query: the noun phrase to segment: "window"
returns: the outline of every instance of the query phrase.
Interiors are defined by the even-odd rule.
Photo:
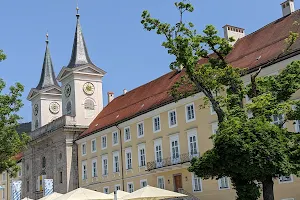
[[[179,141],[179,137],[178,135],[174,135],[170,137],[170,141],[171,153],[171,159],[173,164],[178,164],[180,161],[180,156]]]
[[[119,165],[119,152],[113,152],[113,172],[120,172]]]
[[[97,161],[98,160],[94,159],[92,161],[92,177],[97,177]]]
[[[253,112],[250,110],[248,110],[247,113],[248,119],[253,118]]]
[[[288,183],[293,182],[293,176],[291,175],[289,176],[280,176],[279,181],[279,183]]]
[[[223,177],[219,179],[218,180],[219,190],[229,189],[229,181],[228,177]]]
[[[82,155],[82,156],[86,155],[86,143],[84,143],[81,145]]]
[[[157,178],[157,187],[163,189],[165,189],[165,186],[164,177],[162,176],[158,177]]]
[[[26,190],[28,193],[30,189],[28,188],[30,188],[30,184],[28,183],[30,183],[28,179],[26,182]]]
[[[105,135],[101,137],[102,145],[102,149],[106,149],[107,147],[107,136]]]
[[[129,148],[125,150],[126,160],[126,169],[129,170],[127,169],[132,169],[132,155],[131,148]]]
[[[137,124],[137,134],[138,138],[140,138],[144,136],[144,124],[145,123],[141,122]]]
[[[252,101],[252,99],[247,95],[245,96],[246,104],[253,102]]]
[[[117,145],[118,143],[118,139],[119,141],[118,136],[118,132],[113,132],[113,145]]]
[[[154,141],[154,146],[156,166],[158,167],[162,167],[162,161],[163,157],[162,148],[162,139],[158,139]]]
[[[5,189],[3,187],[2,192],[2,200],[6,199],[5,198]]]
[[[155,116],[157,117],[153,117],[153,130],[154,134],[155,132],[159,132],[161,129],[160,120],[160,116]]]
[[[42,159],[42,168],[46,168],[46,158],[44,156]]]
[[[72,105],[71,101],[68,101],[66,107],[66,114],[71,114]]]
[[[119,185],[115,185],[115,191],[121,190],[121,186],[118,184]]]
[[[195,120],[195,116],[194,103],[192,103],[187,105],[186,106],[186,122],[194,121]]]
[[[62,170],[59,174],[59,183],[63,183],[63,173]]]
[[[93,139],[91,142],[91,151],[92,153],[96,152],[96,139]]]
[[[211,124],[212,128],[212,132],[213,134],[217,134],[218,126],[218,122],[215,122]]]
[[[39,122],[38,119],[36,119],[35,124],[35,128],[36,130],[39,126]]]
[[[285,199],[280,199],[283,200],[294,200],[294,198],[287,198]]]
[[[295,123],[295,132],[299,133],[300,131],[300,120],[296,120]]]
[[[103,191],[105,194],[109,194],[109,187],[105,187],[104,186]]]
[[[278,114],[280,115],[274,115],[273,118],[273,124],[278,125],[282,124],[284,122],[284,118],[283,114]]]
[[[22,168],[23,167],[19,166],[20,168],[18,172],[18,176],[21,177],[22,175]]]
[[[217,114],[216,113],[216,111],[214,109],[212,105],[210,105],[210,111],[211,115]]]
[[[126,127],[127,128],[124,128],[125,137],[124,138],[125,143],[126,142],[131,140],[131,138],[130,127]]]
[[[87,168],[86,161],[85,161],[83,162],[82,163],[82,179],[85,180],[87,179]]]
[[[147,186],[148,184],[147,183],[147,179],[143,179],[145,180],[140,180],[140,187],[142,188]]]
[[[169,127],[171,128],[177,126],[177,121],[176,110],[173,110],[168,112],[169,120]]]
[[[90,118],[94,117],[95,109],[94,101],[91,99],[86,99],[84,103],[85,115],[86,118]]]
[[[102,157],[102,174],[103,176],[107,176],[108,174],[108,159],[107,155],[103,156]]]
[[[200,177],[197,177],[194,173],[193,176],[192,182],[193,186],[193,191],[196,192],[201,192],[202,190],[202,181]]]
[[[195,157],[193,156],[198,156],[198,146],[197,137],[197,133],[195,130],[193,131],[188,132],[188,147],[190,156]]]
[[[127,192],[132,193],[134,190],[134,186],[132,182],[128,182],[127,185]]]
[[[138,145],[138,153],[139,163],[139,167],[143,167],[146,166],[146,162],[145,149],[145,144],[142,144]]]
[[[2,180],[5,181],[6,181],[6,172],[3,172],[2,175]]]

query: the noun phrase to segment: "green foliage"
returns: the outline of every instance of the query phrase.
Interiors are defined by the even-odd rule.
[[[25,134],[19,135],[16,130],[18,125],[18,121],[22,118],[16,114],[23,105],[20,98],[24,88],[20,83],[16,83],[15,86],[11,86],[9,89],[9,93],[5,94],[3,91],[5,87],[5,82],[0,78],[0,173],[6,170],[12,176],[16,175],[16,174],[19,169],[17,165],[16,166],[16,161],[15,156],[19,153],[24,150],[28,141],[29,141],[29,137]]]
[[[4,51],[0,49],[0,62],[6,59],[6,55],[2,52]]]
[[[189,170],[206,179],[213,178],[230,177],[238,196],[238,200],[251,200],[258,199],[260,195],[260,183],[262,183],[264,200],[273,200],[273,179],[282,175],[299,174],[300,159],[299,134],[293,133],[284,128],[285,121],[300,119],[300,102],[290,100],[291,96],[300,88],[300,62],[293,62],[278,75],[258,78],[259,71],[251,77],[252,83],[245,88],[241,77],[245,72],[229,65],[225,59],[232,49],[231,43],[233,39],[227,40],[218,36],[216,29],[211,25],[206,26],[202,34],[197,33],[192,22],[184,22],[183,17],[184,12],[193,12],[193,6],[187,1],[183,0],[175,5],[180,15],[180,21],[174,25],[164,23],[157,19],[152,18],[148,11],[143,12],[141,22],[146,30],[150,31],[154,30],[157,34],[165,36],[165,40],[162,44],[175,59],[170,65],[171,70],[181,70],[185,72],[182,78],[172,87],[171,94],[177,99],[183,98],[202,91],[206,98],[206,104],[210,104],[216,112],[218,117],[219,127],[217,134],[213,136],[214,147],[203,154],[201,158],[192,160]],[[292,32],[286,40],[287,45],[286,50],[288,52],[297,39],[299,35]],[[285,118],[283,122],[278,124],[272,124],[272,116],[284,114]],[[243,101],[246,94],[253,99],[251,103],[244,106]],[[247,112],[253,112],[253,117],[248,119]]]

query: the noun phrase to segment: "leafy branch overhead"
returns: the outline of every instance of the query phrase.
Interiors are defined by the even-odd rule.
[[[169,65],[170,69],[180,71],[183,77],[172,87],[171,94],[177,99],[183,98],[201,92],[205,95],[205,102],[213,107],[218,117],[219,127],[217,134],[212,137],[214,146],[211,150],[207,150],[199,159],[194,159],[189,170],[206,179],[213,178],[230,177],[238,196],[238,200],[253,200],[259,198],[261,188],[256,182],[262,183],[263,196],[264,200],[274,200],[273,185],[273,179],[282,175],[299,174],[300,170],[299,148],[300,135],[290,132],[284,126],[291,120],[300,120],[300,102],[295,100],[289,100],[300,88],[300,61],[296,61],[287,66],[279,75],[263,77],[258,76],[262,68],[251,75],[251,83],[245,87],[240,77],[248,73],[237,66],[232,67],[227,63],[226,58],[233,48],[229,43],[235,41],[231,38],[227,40],[219,36],[214,26],[208,25],[200,35],[195,28],[193,22],[184,22],[184,14],[193,12],[195,8],[188,2],[184,0],[174,4],[179,12],[179,21],[173,25],[162,22],[158,19],[152,18],[148,11],[143,12],[141,22],[146,30],[155,31],[159,35],[164,36],[165,40],[161,45],[167,49],[169,54],[175,57],[174,61]],[[298,40],[298,33],[291,31],[286,41],[286,53],[290,52],[292,45]],[[253,100],[245,106],[244,101],[246,94]],[[281,115],[283,119],[276,123],[272,123],[276,117],[281,119]]]
[[[0,49],[0,62],[6,59],[6,55],[4,54],[3,50]]]

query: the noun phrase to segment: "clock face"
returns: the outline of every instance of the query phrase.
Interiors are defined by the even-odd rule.
[[[68,83],[65,87],[65,96],[68,97],[70,96],[71,92],[71,87]]]
[[[94,92],[95,88],[93,84],[89,82],[88,82],[84,84],[83,89],[84,93],[86,93],[88,95],[92,95]]]
[[[34,106],[34,110],[33,110],[35,117],[37,115],[39,111],[39,107],[38,104],[35,104]]]
[[[49,109],[51,113],[56,114],[59,112],[60,106],[57,102],[51,102],[49,106]]]

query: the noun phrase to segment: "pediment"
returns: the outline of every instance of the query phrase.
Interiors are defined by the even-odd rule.
[[[59,90],[56,88],[51,88],[53,89],[49,89],[42,92],[45,93],[57,94],[61,94],[61,90]]]
[[[32,88],[29,93],[27,97],[27,100],[29,100],[36,96],[38,93],[38,91],[36,89]]]
[[[81,73],[85,73],[99,75],[105,75],[106,73],[105,71],[93,65],[86,65],[76,68],[74,72]]]

